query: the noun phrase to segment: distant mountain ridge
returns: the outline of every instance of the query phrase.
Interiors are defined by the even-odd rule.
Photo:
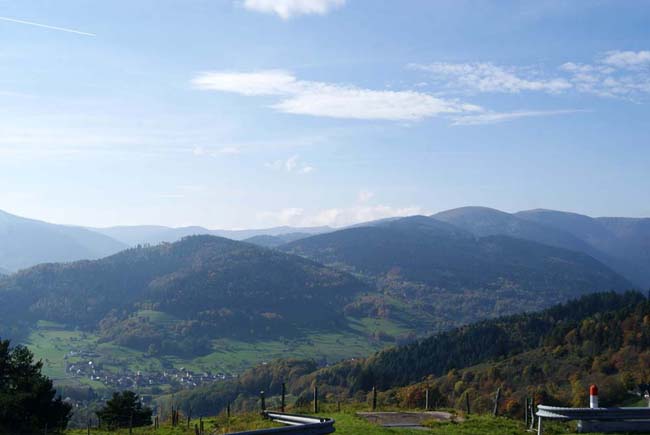
[[[36,220],[24,218],[0,211],[0,267],[8,271],[14,271],[41,263],[54,262],[64,262],[105,257],[128,247],[124,244],[104,235],[79,227],[52,224]]]
[[[139,244],[149,244],[154,245],[164,242],[173,243],[187,236],[198,235],[210,235],[228,238],[234,240],[243,240],[258,236],[268,236],[275,237],[295,233],[318,234],[334,230],[328,226],[312,227],[296,227],[284,226],[261,229],[223,230],[218,229],[213,230],[198,226],[179,227],[177,228],[161,226],[122,226],[103,228],[95,228],[89,227],[90,230],[103,234],[121,242],[129,246],[136,246]]]

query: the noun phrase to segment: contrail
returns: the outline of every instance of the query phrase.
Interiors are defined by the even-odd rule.
[[[0,20],[10,22],[34,26],[48,29],[61,31],[71,33],[87,36],[95,37],[96,35],[92,33],[89,33],[67,28],[53,26],[27,21],[5,17],[0,16]]]

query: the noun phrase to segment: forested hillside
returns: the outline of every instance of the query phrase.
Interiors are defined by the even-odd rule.
[[[120,343],[145,350],[151,345],[158,346],[171,337],[198,342],[214,337],[234,337],[259,338],[273,334],[297,335],[301,328],[332,329],[343,322],[343,307],[352,300],[356,293],[368,290],[365,285],[347,274],[330,269],[305,259],[244,243],[211,236],[193,236],[173,244],[131,249],[101,260],[59,264],[45,264],[26,270],[0,281],[0,312],[5,323],[29,320],[48,320],[88,330],[99,329],[107,339],[117,339]],[[153,324],[146,317],[136,315],[141,310],[164,314],[176,321]]]
[[[332,400],[353,397],[363,401],[374,385],[381,391],[380,398],[383,403],[412,407],[422,405],[425,387],[430,389],[432,402],[442,406],[464,406],[464,394],[469,394],[473,408],[487,411],[496,388],[502,388],[506,412],[518,414],[523,397],[535,394],[538,403],[573,405],[584,405],[587,398],[587,387],[591,381],[599,383],[606,404],[619,404],[634,397],[627,392],[644,387],[650,378],[650,302],[641,293],[629,292],[624,294],[608,293],[593,294],[537,313],[524,314],[484,321],[442,333],[409,345],[392,348],[361,360],[352,360],[315,370],[311,362],[291,360],[279,361],[249,370],[237,381],[212,386],[181,394],[180,400],[198,409],[217,407],[236,398],[243,403],[261,389],[273,394],[284,381],[293,395],[307,397],[313,385],[318,385],[323,397]]]
[[[601,254],[596,253],[595,257],[607,263],[634,282],[646,287],[650,285],[650,239],[650,219],[646,218],[605,217],[595,218],[573,213],[539,209],[520,212],[515,216],[572,234],[587,243]]]
[[[400,306],[394,298],[433,316],[439,329],[484,318],[529,310],[536,310],[584,294],[596,291],[629,289],[632,285],[628,281],[588,255],[526,240],[505,236],[476,237],[467,231],[447,223],[423,216],[416,216],[376,224],[372,226],[352,228],[306,238],[279,247],[284,251],[300,255],[355,274],[376,287],[381,296],[360,301],[354,309],[358,312],[398,314]]]

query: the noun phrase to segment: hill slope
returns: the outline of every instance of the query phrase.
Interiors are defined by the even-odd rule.
[[[464,229],[477,236],[481,237],[495,235],[503,235],[523,239],[585,253],[592,256],[599,254],[598,250],[582,239],[571,232],[521,217],[517,214],[511,214],[485,207],[463,207],[438,213],[430,217],[443,221]]]
[[[604,404],[619,405],[629,397],[628,390],[646,389],[649,372],[647,362],[650,358],[650,303],[641,293],[629,292],[624,294],[610,293],[592,294],[539,312],[492,319],[444,332],[408,345],[381,351],[366,359],[351,360],[319,369],[310,361],[282,360],[253,368],[233,382],[209,386],[181,394],[178,399],[198,410],[220,407],[240,394],[253,396],[260,389],[275,393],[284,381],[292,395],[307,397],[313,385],[318,385],[323,397],[351,397],[364,402],[368,391],[376,386],[380,392],[380,403],[387,406],[423,407],[425,388],[429,388],[431,402],[438,406],[464,409],[466,393],[474,411],[489,412],[496,387],[501,387],[503,399],[501,409],[510,415],[521,415],[519,406],[525,397],[534,395],[537,403],[585,407],[589,382],[598,382]]]
[[[312,234],[307,233],[303,233],[297,232],[274,236],[268,235],[259,235],[248,238],[243,241],[254,244],[260,246],[271,248],[275,248],[285,244],[311,236]]]
[[[594,256],[626,276],[635,283],[645,287],[650,286],[650,240],[650,218],[594,218],[574,213],[538,209],[516,213],[518,217],[572,234],[591,246],[596,252]]]
[[[301,328],[331,329],[343,320],[342,307],[353,298],[356,292],[367,290],[366,286],[350,276],[298,257],[227,239],[210,236],[192,236],[175,243],[143,248],[134,248],[100,260],[60,264],[45,264],[22,271],[0,282],[0,310],[4,320],[19,319],[48,320],[88,329],[100,328],[107,338],[121,338],[126,344],[141,347],[164,340],[169,335],[179,334],[186,338],[235,336],[257,338],[280,333],[296,336]],[[150,324],[135,315],[141,309],[154,310],[177,320],[166,331],[158,325]]]
[[[125,245],[111,238],[83,228],[52,224],[40,221],[24,218],[0,211],[0,267],[11,271],[15,271],[41,263],[52,262],[65,262],[86,259],[93,259],[110,255],[126,248]]]
[[[282,250],[309,258],[359,275],[377,287],[378,291],[399,299],[413,308],[419,306],[426,312],[434,315],[442,327],[525,310],[535,310],[582,294],[610,289],[623,290],[632,286],[629,282],[596,260],[584,254],[525,240],[502,236],[475,237],[468,232],[446,223],[422,216],[417,216],[379,224],[371,227],[359,227],[306,238],[281,246]]]

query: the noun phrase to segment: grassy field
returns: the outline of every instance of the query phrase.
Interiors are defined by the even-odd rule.
[[[520,435],[526,433],[523,422],[505,418],[494,418],[490,416],[471,416],[460,422],[433,422],[427,423],[428,429],[387,428],[374,425],[357,416],[354,411],[344,412],[322,413],[336,420],[335,426],[337,435],[414,435],[418,434],[449,435]],[[203,419],[205,430],[210,435],[225,434],[238,431],[266,428],[276,426],[256,414],[251,413],[233,417],[229,420],[224,416]],[[151,428],[138,428],[133,430],[133,435],[194,435],[194,425],[198,424],[198,420],[192,420],[189,430],[186,425],[174,428],[164,425],[158,430]],[[547,424],[544,433],[548,435],[574,435],[575,426],[568,424]],[[92,429],[91,433],[97,435],[127,435],[129,430],[122,430],[109,432]],[[85,435],[87,430],[69,430],[66,435]]]
[[[194,358],[184,358],[171,355],[153,356],[110,342],[102,342],[97,334],[77,330],[67,329],[63,325],[52,322],[39,321],[24,343],[34,353],[35,359],[43,361],[43,373],[52,379],[59,388],[79,386],[90,387],[97,391],[105,389],[103,384],[86,376],[75,376],[70,372],[66,372],[66,364],[87,364],[92,360],[96,368],[99,363],[104,371],[116,375],[127,370],[131,372],[160,373],[167,367],[183,368],[198,373],[204,372],[232,374],[238,374],[250,367],[279,358],[312,358],[322,363],[332,363],[346,358],[363,357],[395,343],[389,340],[384,342],[375,337],[396,337],[410,331],[402,325],[385,319],[349,317],[347,328],[335,333],[319,331],[304,331],[295,337],[261,341],[244,341],[225,338],[212,340],[212,353]],[[163,327],[178,321],[172,316],[156,311],[142,310],[138,314]],[[164,384],[157,387],[160,393],[168,393],[171,385]],[[150,394],[149,390],[139,393]]]

